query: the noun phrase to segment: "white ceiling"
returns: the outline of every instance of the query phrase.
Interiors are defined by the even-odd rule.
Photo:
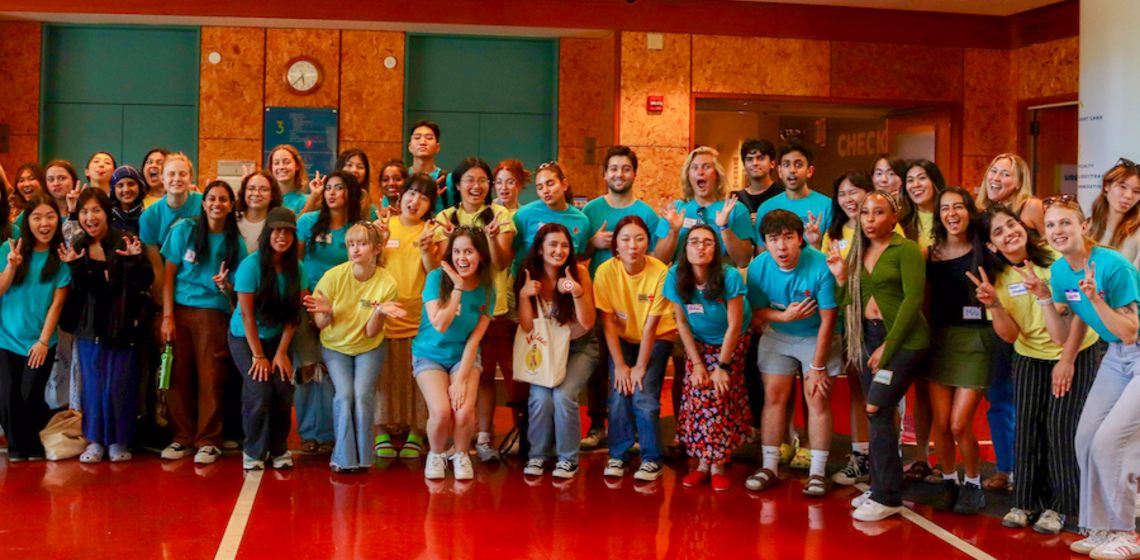
[[[737,0],[744,1],[789,4],[796,4],[887,9],[1000,16],[1008,16],[1060,2],[1062,0]]]

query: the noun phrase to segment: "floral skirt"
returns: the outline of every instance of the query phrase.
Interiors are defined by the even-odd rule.
[[[751,337],[750,332],[742,336],[733,352],[728,373],[729,378],[727,394],[718,395],[711,383],[703,387],[696,387],[692,382],[692,361],[686,357],[686,364],[682,398],[677,427],[679,440],[686,444],[688,454],[715,464],[723,464],[727,462],[732,451],[751,433],[752,419],[744,370]],[[710,375],[719,359],[720,346],[707,345],[696,340],[698,350]]]

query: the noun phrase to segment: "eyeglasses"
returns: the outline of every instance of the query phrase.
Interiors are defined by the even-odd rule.
[[[712,239],[701,239],[696,238],[687,240],[687,246],[695,248],[701,247],[710,248],[714,248],[716,245],[716,241]]]
[[[477,179],[468,177],[461,180],[461,184],[468,187],[478,184],[476,185],[487,187],[491,182],[486,178],[479,178]]]
[[[1057,203],[1063,203],[1077,202],[1078,200],[1077,196],[1072,194],[1062,194],[1046,198],[1043,201],[1043,207],[1047,208]]]
[[[272,191],[272,188],[267,186],[257,187],[248,187],[247,185],[246,190],[247,192],[256,193],[268,193]]]

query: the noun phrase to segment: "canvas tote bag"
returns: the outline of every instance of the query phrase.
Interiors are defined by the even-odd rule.
[[[516,334],[513,353],[514,380],[549,388],[554,388],[561,384],[565,377],[570,341],[570,328],[558,323],[545,313],[545,302],[540,298],[535,298],[538,303],[535,307],[536,317],[533,321],[533,329],[527,333],[520,327]]]

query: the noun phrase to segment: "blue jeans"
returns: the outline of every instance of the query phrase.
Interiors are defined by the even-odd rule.
[[[581,437],[581,420],[579,402],[579,395],[599,361],[599,345],[593,330],[570,343],[565,379],[554,389],[531,384],[528,399],[529,420],[527,436],[531,446],[529,458],[549,458],[556,446],[559,460],[577,464]]]
[[[313,380],[307,383],[298,383],[295,388],[294,404],[296,411],[299,438],[303,440],[315,440],[322,443],[333,441],[335,437],[333,425],[333,403],[334,387],[329,375],[320,380]]]
[[[645,376],[642,381],[642,388],[635,387],[633,395],[624,395],[612,388],[614,383],[614,363],[612,355],[609,364],[609,372],[611,391],[608,402],[609,418],[610,458],[624,460],[635,440],[634,431],[636,426],[638,440],[641,445],[641,454],[644,461],[659,461],[663,447],[659,431],[661,394],[666,367],[674,342],[665,340],[657,340],[653,345]],[[622,353],[626,364],[631,366],[637,362],[639,345],[619,339]]]
[[[991,355],[990,386],[985,393],[989,404],[986,415],[989,425],[995,454],[997,471],[1004,473],[1012,473],[1014,469],[1014,442],[1016,410],[1015,401],[1015,387],[1012,373],[1013,345],[1004,341],[994,333],[993,351]]]
[[[347,355],[322,347],[323,356],[335,389],[333,412],[336,440],[331,460],[331,465],[342,468],[371,467],[373,450],[373,431],[375,404],[375,388],[386,356],[387,340],[374,349],[355,356]]]
[[[137,350],[133,348],[118,350],[108,348],[93,339],[77,338],[75,342],[83,381],[83,434],[86,439],[105,446],[114,444],[129,446],[133,440],[137,408],[140,373]]]

